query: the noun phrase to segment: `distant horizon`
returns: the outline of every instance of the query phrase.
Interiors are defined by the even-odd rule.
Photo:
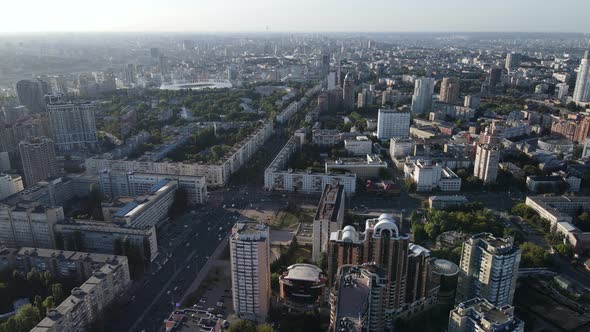
[[[3,17],[0,23],[0,33],[91,32],[189,32],[242,32],[250,33],[271,31],[281,33],[358,32],[429,32],[434,31],[463,32],[467,31],[478,32],[500,31],[590,33],[587,15],[590,10],[590,3],[586,0],[563,0],[559,3],[542,4],[535,0],[498,0],[488,3],[470,0],[421,0],[408,2],[404,0],[374,0],[370,2],[355,0],[300,0],[296,2],[269,0],[198,0],[104,0],[100,2],[81,3],[75,0],[36,1],[32,4],[27,1],[6,0],[3,4]]]
[[[16,31],[14,32],[0,31],[0,36],[9,35],[53,35],[76,34],[111,34],[115,35],[128,34],[177,34],[181,35],[196,34],[210,35],[213,34],[233,34],[235,35],[246,34],[324,34],[328,35],[335,34],[430,34],[434,35],[457,34],[535,34],[560,35],[587,35],[590,39],[590,32],[561,31],[557,32],[553,31],[516,31],[470,30],[452,30],[442,31],[414,30],[368,31],[364,31],[360,30],[356,31],[351,30],[333,31],[327,30],[323,31],[319,30],[315,31],[291,30],[278,31],[268,30],[72,30],[70,31]]]

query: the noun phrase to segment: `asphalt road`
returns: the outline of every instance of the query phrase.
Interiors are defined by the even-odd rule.
[[[170,227],[161,234],[165,234],[159,239],[159,254],[152,264],[151,269],[140,279],[135,291],[129,295],[132,299],[123,310],[126,312],[121,317],[110,322],[109,329],[113,331],[157,331],[162,325],[163,321],[174,308],[175,304],[192,282],[210,255],[229,231],[234,222],[235,213],[222,209],[207,208],[194,214],[188,214],[171,223]]]

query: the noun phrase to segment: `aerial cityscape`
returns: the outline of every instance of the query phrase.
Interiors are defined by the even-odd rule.
[[[393,5],[376,0],[373,19],[368,14],[341,9],[326,13],[339,2],[302,0],[299,5],[256,0],[256,10],[236,1],[220,2],[204,1],[193,22],[185,19],[196,5],[173,0],[167,13],[162,0],[132,12],[131,2],[85,9],[68,0],[56,0],[63,7],[41,4],[26,25],[17,12],[28,10],[26,2],[3,4],[7,18],[0,23],[0,332],[275,332],[446,332],[590,332],[590,43],[589,4],[574,0],[564,2],[580,5],[576,13],[539,26],[539,20],[558,14],[547,7],[526,9],[501,0],[505,14],[490,8],[490,15],[465,13],[464,26],[445,22],[463,17],[449,9],[434,10],[433,0],[424,0],[427,10],[404,17],[402,10],[418,10],[418,4],[400,5],[390,26],[383,18]],[[421,29],[412,18],[429,18]],[[58,23],[78,14],[87,18]]]

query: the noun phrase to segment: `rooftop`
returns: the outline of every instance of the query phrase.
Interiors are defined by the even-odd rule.
[[[298,280],[303,281],[316,282],[321,281],[322,275],[322,270],[318,267],[314,265],[308,264],[295,264],[287,267],[287,274],[284,278],[291,280]]]

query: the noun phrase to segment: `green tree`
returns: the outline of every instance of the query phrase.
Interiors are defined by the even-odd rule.
[[[258,325],[256,328],[256,332],[274,332],[274,330],[272,326],[268,324],[264,324],[262,325]]]
[[[520,245],[521,253],[521,259],[520,266],[526,268],[541,267],[545,267],[549,266],[550,262],[550,254],[546,252],[543,248],[533,243],[529,242],[525,242]]]
[[[63,287],[64,286],[60,283],[56,283],[51,286],[51,292],[53,299],[55,299],[56,302],[60,303],[65,299],[65,295]]]
[[[228,332],[257,332],[256,326],[251,322],[246,320],[238,320],[230,325]]]
[[[278,292],[279,290],[279,277],[280,279],[279,273],[274,272],[274,273],[271,274],[271,287],[273,291]]]

